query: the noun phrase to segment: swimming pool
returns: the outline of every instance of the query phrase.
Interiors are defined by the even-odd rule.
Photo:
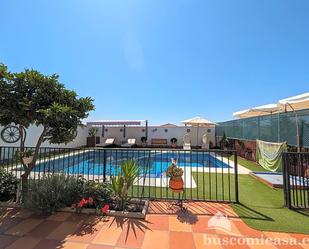
[[[164,174],[167,168],[171,163],[172,159],[177,159],[177,165],[184,168],[185,171],[190,171],[201,168],[230,168],[230,166],[210,153],[200,152],[174,151],[137,151],[99,150],[87,150],[89,151],[78,152],[49,159],[42,160],[35,166],[34,171],[37,172],[61,172],[73,174],[92,175],[103,175],[104,167],[104,160],[106,167],[106,175],[116,175],[120,170],[120,163],[128,159],[132,159],[136,160],[139,166],[139,173],[148,177],[159,177]]]

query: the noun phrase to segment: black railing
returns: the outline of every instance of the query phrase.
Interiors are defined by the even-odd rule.
[[[112,177],[118,175],[120,168],[120,162],[130,159],[136,160],[139,167],[139,175],[130,191],[132,197],[152,199],[178,199],[179,195],[171,191],[168,186],[168,179],[165,174],[167,168],[171,163],[171,159],[177,159],[178,165],[183,168],[184,191],[182,197],[186,200],[220,201],[227,202],[238,202],[238,180],[237,157],[235,151],[219,150],[187,150],[165,149],[118,149],[108,148],[104,149],[98,148],[41,148],[39,157],[34,168],[29,177],[32,180],[40,179],[44,175],[63,173],[82,177],[87,180],[92,180],[100,182],[106,182],[110,181]],[[15,154],[18,148],[14,147],[0,147],[0,167],[14,174],[19,178],[23,172],[23,168]]]
[[[304,153],[288,152],[283,154],[283,163],[284,161],[283,175],[284,189],[285,205],[290,208],[302,208],[309,209],[309,153]]]

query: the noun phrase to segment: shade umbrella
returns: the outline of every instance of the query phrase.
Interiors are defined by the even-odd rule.
[[[309,107],[309,92],[302,94],[291,97],[284,99],[278,101],[278,106],[282,108],[286,111],[292,111],[304,109],[308,109]]]
[[[234,117],[242,118],[246,118],[259,116],[271,114],[280,112],[281,111],[280,107],[276,104],[266,104],[268,105],[263,105],[246,109],[241,111],[235,112],[233,114]]]
[[[291,97],[284,99],[278,101],[278,107],[285,111],[293,111],[295,116],[296,131],[297,141],[297,150],[299,153],[300,149],[300,141],[299,130],[297,110],[308,109],[309,107],[309,92],[302,94]]]
[[[196,117],[182,121],[180,122],[188,126],[192,126],[197,127],[197,137],[196,146],[198,146],[198,140],[199,128],[200,126],[204,126],[215,125],[216,123],[204,118],[198,116]]]

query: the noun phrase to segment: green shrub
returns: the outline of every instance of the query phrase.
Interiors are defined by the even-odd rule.
[[[107,183],[100,183],[93,181],[87,181],[84,183],[83,196],[83,197],[87,199],[90,197],[92,197],[94,201],[94,205],[97,207],[101,207],[104,204],[110,203],[113,192],[111,188],[111,185]]]
[[[28,193],[24,200],[24,205],[28,208],[33,210],[37,212],[49,214],[55,212],[57,209],[65,207],[79,200],[81,196],[83,187],[83,182],[80,178],[76,178],[72,176],[67,176],[63,174],[58,175],[46,176],[38,180],[30,182],[30,188]]]
[[[0,168],[0,201],[16,200],[16,193],[19,181],[18,180],[14,175],[10,173],[5,171],[5,170]]]
[[[78,178],[70,176],[66,182],[64,183],[66,184],[65,188],[66,192],[64,196],[63,197],[63,203],[67,205],[65,206],[70,206],[80,200],[81,197],[84,190],[84,188],[85,180],[82,178]]]

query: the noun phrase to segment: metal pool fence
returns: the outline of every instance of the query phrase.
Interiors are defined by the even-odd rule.
[[[309,153],[288,152],[283,154],[283,158],[284,164],[283,173],[284,189],[285,205],[290,208],[302,208],[309,209]]]
[[[130,191],[130,195],[137,198],[158,199],[176,199],[181,198],[185,200],[219,201],[224,202],[238,202],[238,173],[236,152],[232,150],[188,150],[166,149],[148,149],[144,148],[140,149],[104,148],[41,148],[39,158],[29,177],[30,181],[40,179],[44,176],[61,173],[99,182],[109,182],[113,176],[117,176],[120,171],[120,163],[129,159],[133,159],[138,163],[139,175]],[[18,147],[0,147],[0,167],[19,178],[23,172],[23,168],[19,161],[15,156]],[[183,168],[184,191],[178,194],[171,191],[168,186],[169,180],[166,176],[166,168],[171,165],[172,159],[176,159],[178,166]],[[27,150],[32,150],[35,148],[27,148]]]

